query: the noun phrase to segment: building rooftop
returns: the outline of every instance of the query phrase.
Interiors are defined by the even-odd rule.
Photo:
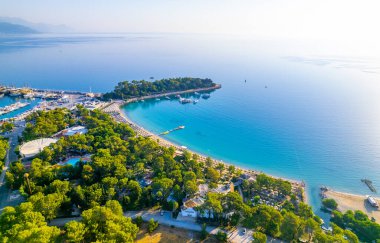
[[[23,144],[20,148],[20,154],[25,158],[29,158],[33,157],[39,153],[46,147],[52,144],[52,143],[56,143],[58,140],[59,139],[47,138],[40,138],[42,139],[37,139]]]

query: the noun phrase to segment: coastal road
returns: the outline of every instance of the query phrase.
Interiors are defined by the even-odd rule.
[[[22,132],[23,132],[25,123],[20,121],[16,125],[12,132],[11,132],[3,137],[8,138],[9,146],[9,147],[5,160],[5,164],[3,168],[2,172],[0,176],[0,186],[4,185],[5,173],[9,167],[10,163],[17,160],[18,158],[17,154],[15,153],[15,149],[18,145],[18,137],[21,136]]]
[[[149,210],[147,211],[129,211],[124,213],[125,217],[135,218],[140,215],[144,221],[148,221],[152,218],[156,221],[158,221],[160,225],[172,226],[183,229],[194,231],[201,231],[201,225],[197,223],[191,218],[184,218],[183,220],[179,220],[172,218],[170,211],[164,211],[162,216],[159,210]],[[252,242],[252,236],[253,230],[248,230],[244,235],[243,231],[244,227],[237,227],[237,228],[227,233],[229,242],[238,243],[248,243]],[[54,219],[49,223],[49,226],[53,226],[62,227],[67,223],[71,221],[78,221],[82,219],[81,217],[76,217],[72,218],[60,218]],[[207,226],[206,230],[211,234],[216,234],[220,229],[216,227]],[[267,242],[276,243],[283,243],[283,241],[272,238],[268,236]]]
[[[13,131],[5,136],[4,137],[8,138],[9,146],[9,148],[7,152],[5,160],[5,164],[2,170],[0,177],[0,210],[7,206],[13,206],[17,205],[24,200],[23,199],[22,197],[17,195],[18,194],[12,195],[12,191],[6,187],[5,182],[5,174],[9,167],[9,164],[14,161],[18,160],[18,157],[16,153],[15,154],[15,149],[18,145],[18,138],[22,133],[24,129],[24,124],[26,123],[19,121],[16,125]]]

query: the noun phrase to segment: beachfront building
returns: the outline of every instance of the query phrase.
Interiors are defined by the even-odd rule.
[[[27,159],[35,157],[38,153],[39,153],[46,147],[58,141],[58,139],[48,138],[40,138],[42,139],[37,139],[23,144],[20,148],[20,154],[22,157]]]

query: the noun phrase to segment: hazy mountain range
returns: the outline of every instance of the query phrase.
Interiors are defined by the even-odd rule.
[[[23,34],[46,33],[57,33],[72,32],[72,30],[68,27],[64,25],[53,25],[42,23],[33,23],[20,18],[6,17],[0,17],[0,34]]]

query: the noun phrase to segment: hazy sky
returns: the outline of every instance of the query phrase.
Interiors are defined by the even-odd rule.
[[[181,32],[204,33],[221,33],[242,34],[259,36],[307,38],[340,40],[344,39],[379,40],[380,6],[380,0],[186,0],[81,0],[1,0],[0,7],[0,16],[19,17],[34,22],[40,22],[54,24],[65,24],[78,31],[103,32]]]

